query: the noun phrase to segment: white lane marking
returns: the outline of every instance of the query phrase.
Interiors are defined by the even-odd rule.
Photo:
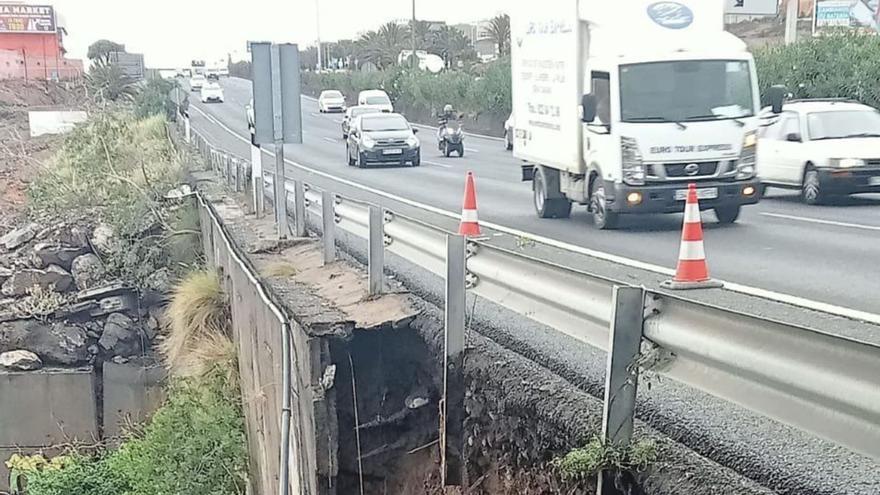
[[[333,138],[329,138],[331,137],[324,136],[323,139],[328,142],[336,144],[337,142],[338,141]]]
[[[316,112],[311,112],[311,115],[315,117],[321,117],[322,115],[320,113]]]
[[[876,314],[807,299],[800,297],[720,280],[726,289],[744,294],[771,300],[807,309],[814,310],[865,322],[880,325],[880,314]],[[669,276],[675,275],[675,270],[648,263],[590,249],[489,222],[482,221],[482,226],[520,238],[530,239],[543,244],[621,265]],[[456,220],[460,220],[460,213],[451,212],[392,194],[345,179],[334,176],[330,174],[289,160],[285,160],[289,165],[304,171],[374,195]],[[250,144],[250,140],[240,135],[224,124],[217,122],[219,126],[241,141]],[[207,116],[202,110],[194,106],[197,111]],[[266,151],[270,156],[274,156],[272,152]]]
[[[422,163],[434,166],[436,166],[449,169],[454,168],[450,165],[444,164],[436,162],[426,160],[422,160]]]
[[[335,123],[340,124],[342,124],[344,121],[341,119],[334,119]]]
[[[465,148],[465,151],[468,153],[480,153],[480,151],[475,149],[469,148]]]
[[[836,226],[841,227],[859,229],[873,231],[880,231],[880,226],[876,226],[852,223],[833,221],[807,217],[803,217],[792,215],[772,213],[762,212],[761,215],[776,218],[819,224]]]

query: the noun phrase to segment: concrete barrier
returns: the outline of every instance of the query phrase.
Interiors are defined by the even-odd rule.
[[[27,113],[29,117],[30,136],[35,137],[47,134],[61,134],[69,132],[74,128],[76,124],[83,122],[88,119],[88,114],[83,111],[31,111]]]

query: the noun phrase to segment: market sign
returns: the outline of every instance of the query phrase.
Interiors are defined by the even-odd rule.
[[[22,4],[0,3],[0,33],[53,33],[57,30],[54,8],[50,5],[34,5]]]

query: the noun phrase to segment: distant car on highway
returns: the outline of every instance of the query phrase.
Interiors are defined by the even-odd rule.
[[[326,90],[321,92],[318,101],[319,112],[323,113],[334,112],[341,112],[345,111],[345,97],[340,91],[334,90]]]
[[[196,74],[191,77],[190,82],[190,91],[197,91],[201,90],[203,86],[207,83],[205,76],[201,74]]]
[[[417,130],[412,128],[402,115],[394,113],[368,113],[357,117],[353,120],[346,145],[348,164],[352,166],[363,167],[371,163],[396,163],[403,165],[410,163],[415,167],[420,166],[420,142],[416,136]]]
[[[202,103],[208,103],[213,102],[222,103],[224,100],[224,92],[222,87],[217,82],[207,82],[201,89],[201,99]]]
[[[506,150],[513,150],[514,128],[515,124],[512,112],[504,124],[505,129],[504,133],[504,137],[506,145]]]
[[[390,99],[386,92],[382,90],[364,90],[359,93],[357,104],[360,106],[372,106],[380,108],[381,111],[389,113],[394,112],[394,109]]]
[[[370,113],[381,113],[381,109],[377,107],[365,106],[354,106],[348,108],[346,111],[341,124],[342,128],[342,138],[347,140],[352,121],[358,116]]]
[[[784,104],[782,113],[775,116],[769,108],[762,111],[763,125],[759,137],[757,171],[764,186],[799,189],[806,204],[820,204],[834,197],[860,193],[880,193],[880,112],[876,109],[853,101],[833,100],[794,100]]]
[[[218,69],[218,75],[221,77],[229,77],[229,71],[228,67],[222,67]]]

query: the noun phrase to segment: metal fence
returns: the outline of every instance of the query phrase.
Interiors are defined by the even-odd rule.
[[[623,382],[609,373],[605,384],[626,383],[626,393],[606,394],[606,399],[634,397],[638,368],[647,369],[880,460],[880,346],[684,299],[669,293],[641,289],[641,306],[621,305],[617,293],[629,285],[506,250],[475,239],[467,239],[465,288],[447,287],[446,298],[465,290],[608,353],[610,370],[618,368],[634,375]],[[449,239],[454,233],[383,208],[297,182],[286,184],[288,198],[303,206],[296,222],[305,226],[305,215],[323,227],[328,262],[335,252],[334,228],[370,241],[369,272],[373,279],[382,277],[384,249],[440,277],[447,277]],[[238,170],[251,170],[241,161],[230,169],[228,156],[195,131],[192,144],[224,177],[238,177]],[[629,322],[635,320],[642,353],[630,356],[626,350],[613,348],[627,325],[620,326],[621,311],[629,312]],[[629,417],[622,420],[632,422],[632,407],[621,409],[606,408]],[[614,359],[627,359],[624,367],[610,366]],[[620,423],[620,418],[606,418],[605,424]],[[229,185],[243,189],[236,179]],[[381,281],[370,285],[381,291]],[[263,174],[266,182],[271,182],[271,174]]]

